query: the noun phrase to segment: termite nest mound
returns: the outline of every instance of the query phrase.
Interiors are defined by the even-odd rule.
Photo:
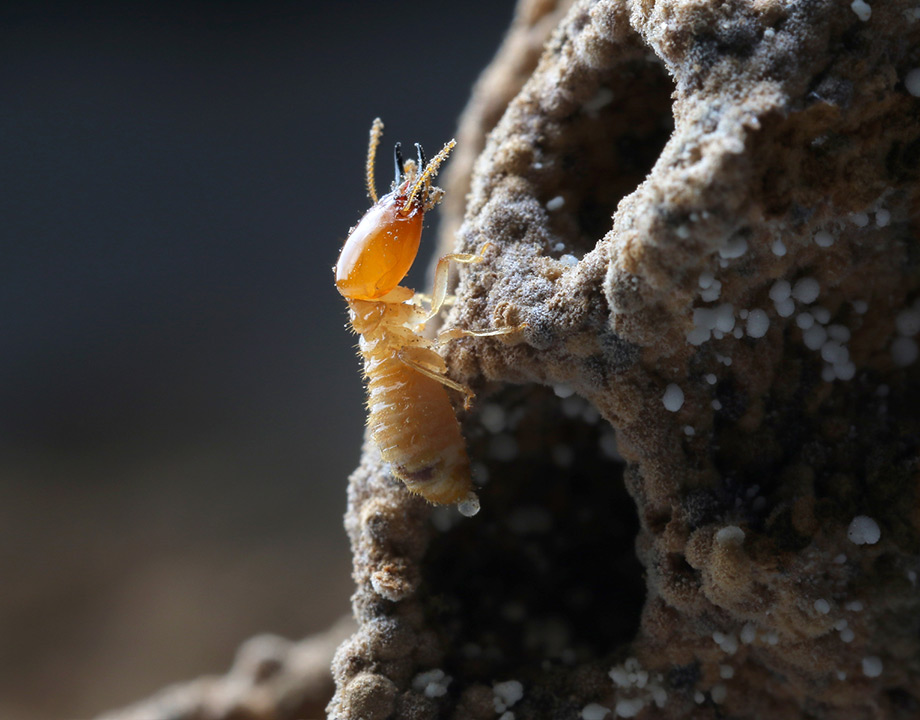
[[[903,1],[865,9],[860,3],[585,2],[523,4],[504,48],[480,82],[461,125],[460,144],[482,149],[476,161],[462,154],[448,171],[441,251],[471,252],[486,240],[496,245],[483,264],[460,272],[446,326],[484,329],[527,322],[522,343],[475,337],[454,342],[445,353],[452,375],[481,392],[463,423],[474,466],[486,474],[480,515],[468,520],[410,497],[389,476],[370,445],[351,483],[347,524],[355,552],[359,632],[338,653],[331,717],[569,717],[908,718],[920,712],[920,483],[917,362],[920,329],[917,154],[920,147],[920,102],[903,80],[920,62],[915,7]],[[572,397],[601,418],[599,426],[565,410]],[[538,57],[531,42],[550,16],[555,25]],[[367,692],[371,677],[385,691]]]

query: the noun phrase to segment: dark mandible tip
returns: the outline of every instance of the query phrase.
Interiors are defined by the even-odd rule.
[[[417,151],[418,160],[419,168],[418,168],[420,173],[424,170],[427,164],[427,159],[423,149],[419,143],[415,143],[415,147]]]
[[[394,147],[395,178],[394,182],[397,184],[401,183],[403,179],[404,165],[403,157],[401,151],[401,143],[397,142]]]

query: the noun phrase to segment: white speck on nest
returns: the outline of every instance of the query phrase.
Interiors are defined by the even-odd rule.
[[[764,310],[758,309],[750,310],[747,320],[746,329],[748,336],[755,338],[763,337],[767,333],[769,326],[769,318]]]
[[[700,275],[698,279],[698,283],[700,288],[705,290],[712,286],[714,280],[714,276],[712,272],[708,271],[703,271]]]
[[[834,340],[829,340],[821,346],[821,353],[822,359],[829,363],[842,363],[847,361],[849,357],[848,349],[840,343]]]
[[[821,325],[812,325],[803,332],[803,342],[809,349],[817,351],[823,347],[827,339],[827,330]]]
[[[696,327],[686,334],[686,341],[692,345],[698,346],[710,339],[711,331],[705,328]]]
[[[891,214],[889,210],[883,208],[876,211],[875,216],[876,226],[881,228],[889,225],[891,218]]]
[[[844,604],[845,609],[852,612],[860,612],[865,608],[862,602],[858,600],[850,601]]]
[[[743,256],[746,252],[748,248],[747,240],[741,236],[737,236],[732,238],[719,249],[719,254],[722,259],[734,259]]]
[[[829,602],[825,599],[816,599],[813,604],[814,609],[820,614],[828,614],[830,610],[830,606]]]
[[[724,664],[719,667],[720,678],[725,679],[730,679],[734,677],[735,670],[733,666]]]
[[[809,312],[803,312],[796,316],[796,323],[799,328],[803,330],[806,330],[810,328],[814,325],[814,318]]]
[[[727,685],[720,683],[713,686],[709,692],[714,703],[719,704],[723,703],[727,696]]]
[[[610,709],[596,703],[590,703],[583,708],[581,712],[581,717],[585,720],[602,720],[610,711]]]
[[[772,244],[771,249],[774,255],[781,257],[786,255],[787,250],[784,244],[781,240],[777,239]]]
[[[818,297],[820,292],[820,287],[818,282],[814,278],[808,277],[797,280],[792,290],[792,295],[794,299],[802,303],[807,304],[813,303]]]
[[[556,196],[551,199],[547,201],[545,205],[547,210],[551,211],[555,211],[560,209],[564,206],[565,202],[564,196]]]
[[[850,6],[853,11],[861,21],[865,22],[869,20],[871,16],[871,7],[863,0],[853,0]]]
[[[715,329],[724,333],[732,332],[735,324],[734,309],[732,304],[728,303],[724,303],[716,308]]]
[[[846,326],[838,324],[832,324],[827,327],[828,334],[832,339],[842,343],[848,342],[851,338],[850,330]]]
[[[864,515],[860,515],[853,518],[847,530],[847,536],[850,541],[858,545],[867,544],[871,545],[877,543],[880,538],[880,529],[876,521],[870,517]]]
[[[913,96],[920,97],[920,68],[914,68],[907,73],[904,78],[904,85],[908,92]],[[915,12],[920,9],[919,7]]]
[[[578,258],[571,254],[564,254],[558,259],[561,263],[569,267],[575,267],[578,263]]]
[[[883,664],[880,658],[876,656],[868,656],[863,658],[861,663],[863,674],[868,677],[872,678],[880,676],[883,670]]]
[[[791,298],[787,298],[779,302],[775,303],[775,310],[780,317],[786,318],[792,316],[795,311],[795,303]]]
[[[783,301],[791,296],[791,286],[789,282],[785,280],[777,280],[771,287],[769,293],[769,297],[776,303]]]
[[[554,392],[556,396],[563,399],[568,397],[574,394],[574,389],[570,385],[564,384],[559,384],[554,386]]]
[[[492,403],[488,403],[483,406],[480,415],[480,422],[489,432],[494,434],[503,431],[506,425],[506,415],[504,409],[499,405]]]
[[[813,238],[816,244],[820,247],[829,247],[833,245],[835,241],[834,236],[826,230],[821,230],[816,232]]]
[[[722,651],[730,655],[734,655],[738,648],[738,641],[734,634],[726,634],[719,631],[713,631],[712,638]]]
[[[868,309],[868,303],[863,300],[852,300],[852,306],[854,310],[857,314],[865,314]]]
[[[689,437],[691,437],[695,435],[695,430],[692,426],[688,425],[687,424],[684,428],[684,434]]]
[[[852,379],[855,377],[856,369],[855,364],[850,361],[846,361],[837,363],[832,366],[836,379],[847,381]]]
[[[822,324],[822,325],[826,325],[830,320],[830,311],[826,308],[820,306],[816,306],[811,308],[811,312],[816,321]]]
[[[564,251],[566,246],[563,242],[557,242],[552,248],[554,252],[560,252],[560,253]]]
[[[662,398],[664,406],[668,411],[675,412],[680,410],[684,403],[684,394],[682,390],[678,385],[672,383],[667,386]]]
[[[752,623],[746,623],[742,628],[740,632],[740,641],[746,645],[752,644],[756,638],[756,626]]]
[[[624,718],[630,718],[634,717],[642,710],[645,705],[645,700],[642,698],[633,698],[629,699],[621,699],[617,701],[615,708],[616,716]]]
[[[868,225],[869,220],[867,214],[863,212],[856,213],[851,213],[850,218],[851,222],[858,227],[864,227]]]
[[[493,702],[496,712],[503,712],[511,707],[523,697],[523,686],[519,681],[513,680],[501,682],[493,684]]]
[[[417,674],[412,681],[412,686],[416,691],[423,692],[426,697],[431,698],[440,697],[446,694],[448,686],[452,682],[452,678],[446,675],[442,669],[434,669]]]
[[[707,288],[702,290],[700,294],[701,299],[706,302],[713,302],[719,299],[722,285],[720,280],[713,280],[712,284]]]
[[[715,535],[715,542],[720,545],[724,546],[731,545],[738,545],[742,544],[745,538],[745,532],[738,526],[731,525],[722,528],[717,531]]]
[[[464,500],[458,503],[457,507],[460,514],[466,517],[473,517],[481,510],[480,502],[476,494],[471,491]]]

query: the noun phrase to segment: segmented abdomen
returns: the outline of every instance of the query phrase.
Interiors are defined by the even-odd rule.
[[[403,363],[389,352],[364,352],[365,372],[368,378],[368,426],[384,460],[390,463],[394,472],[406,485],[408,489],[434,503],[453,504],[465,499],[471,490],[469,462],[459,424],[444,386]]]

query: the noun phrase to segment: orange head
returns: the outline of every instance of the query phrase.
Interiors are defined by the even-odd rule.
[[[336,287],[343,296],[350,299],[375,300],[385,295],[395,288],[408,272],[417,254],[420,242],[424,212],[418,201],[414,203],[417,207],[407,207],[407,196],[396,191],[383,197],[367,211],[347,239],[335,267]]]
[[[403,162],[399,143],[394,149],[396,176],[391,192],[378,200],[373,185],[373,163],[377,144],[383,127],[378,118],[372,127],[367,169],[368,191],[375,203],[350,232],[334,269],[338,291],[347,299],[376,300],[391,292],[407,274],[418,252],[425,212],[435,205],[440,198],[442,192],[430,184],[441,163],[453,147],[453,140],[428,164],[420,145],[416,144],[418,162],[411,160]]]

